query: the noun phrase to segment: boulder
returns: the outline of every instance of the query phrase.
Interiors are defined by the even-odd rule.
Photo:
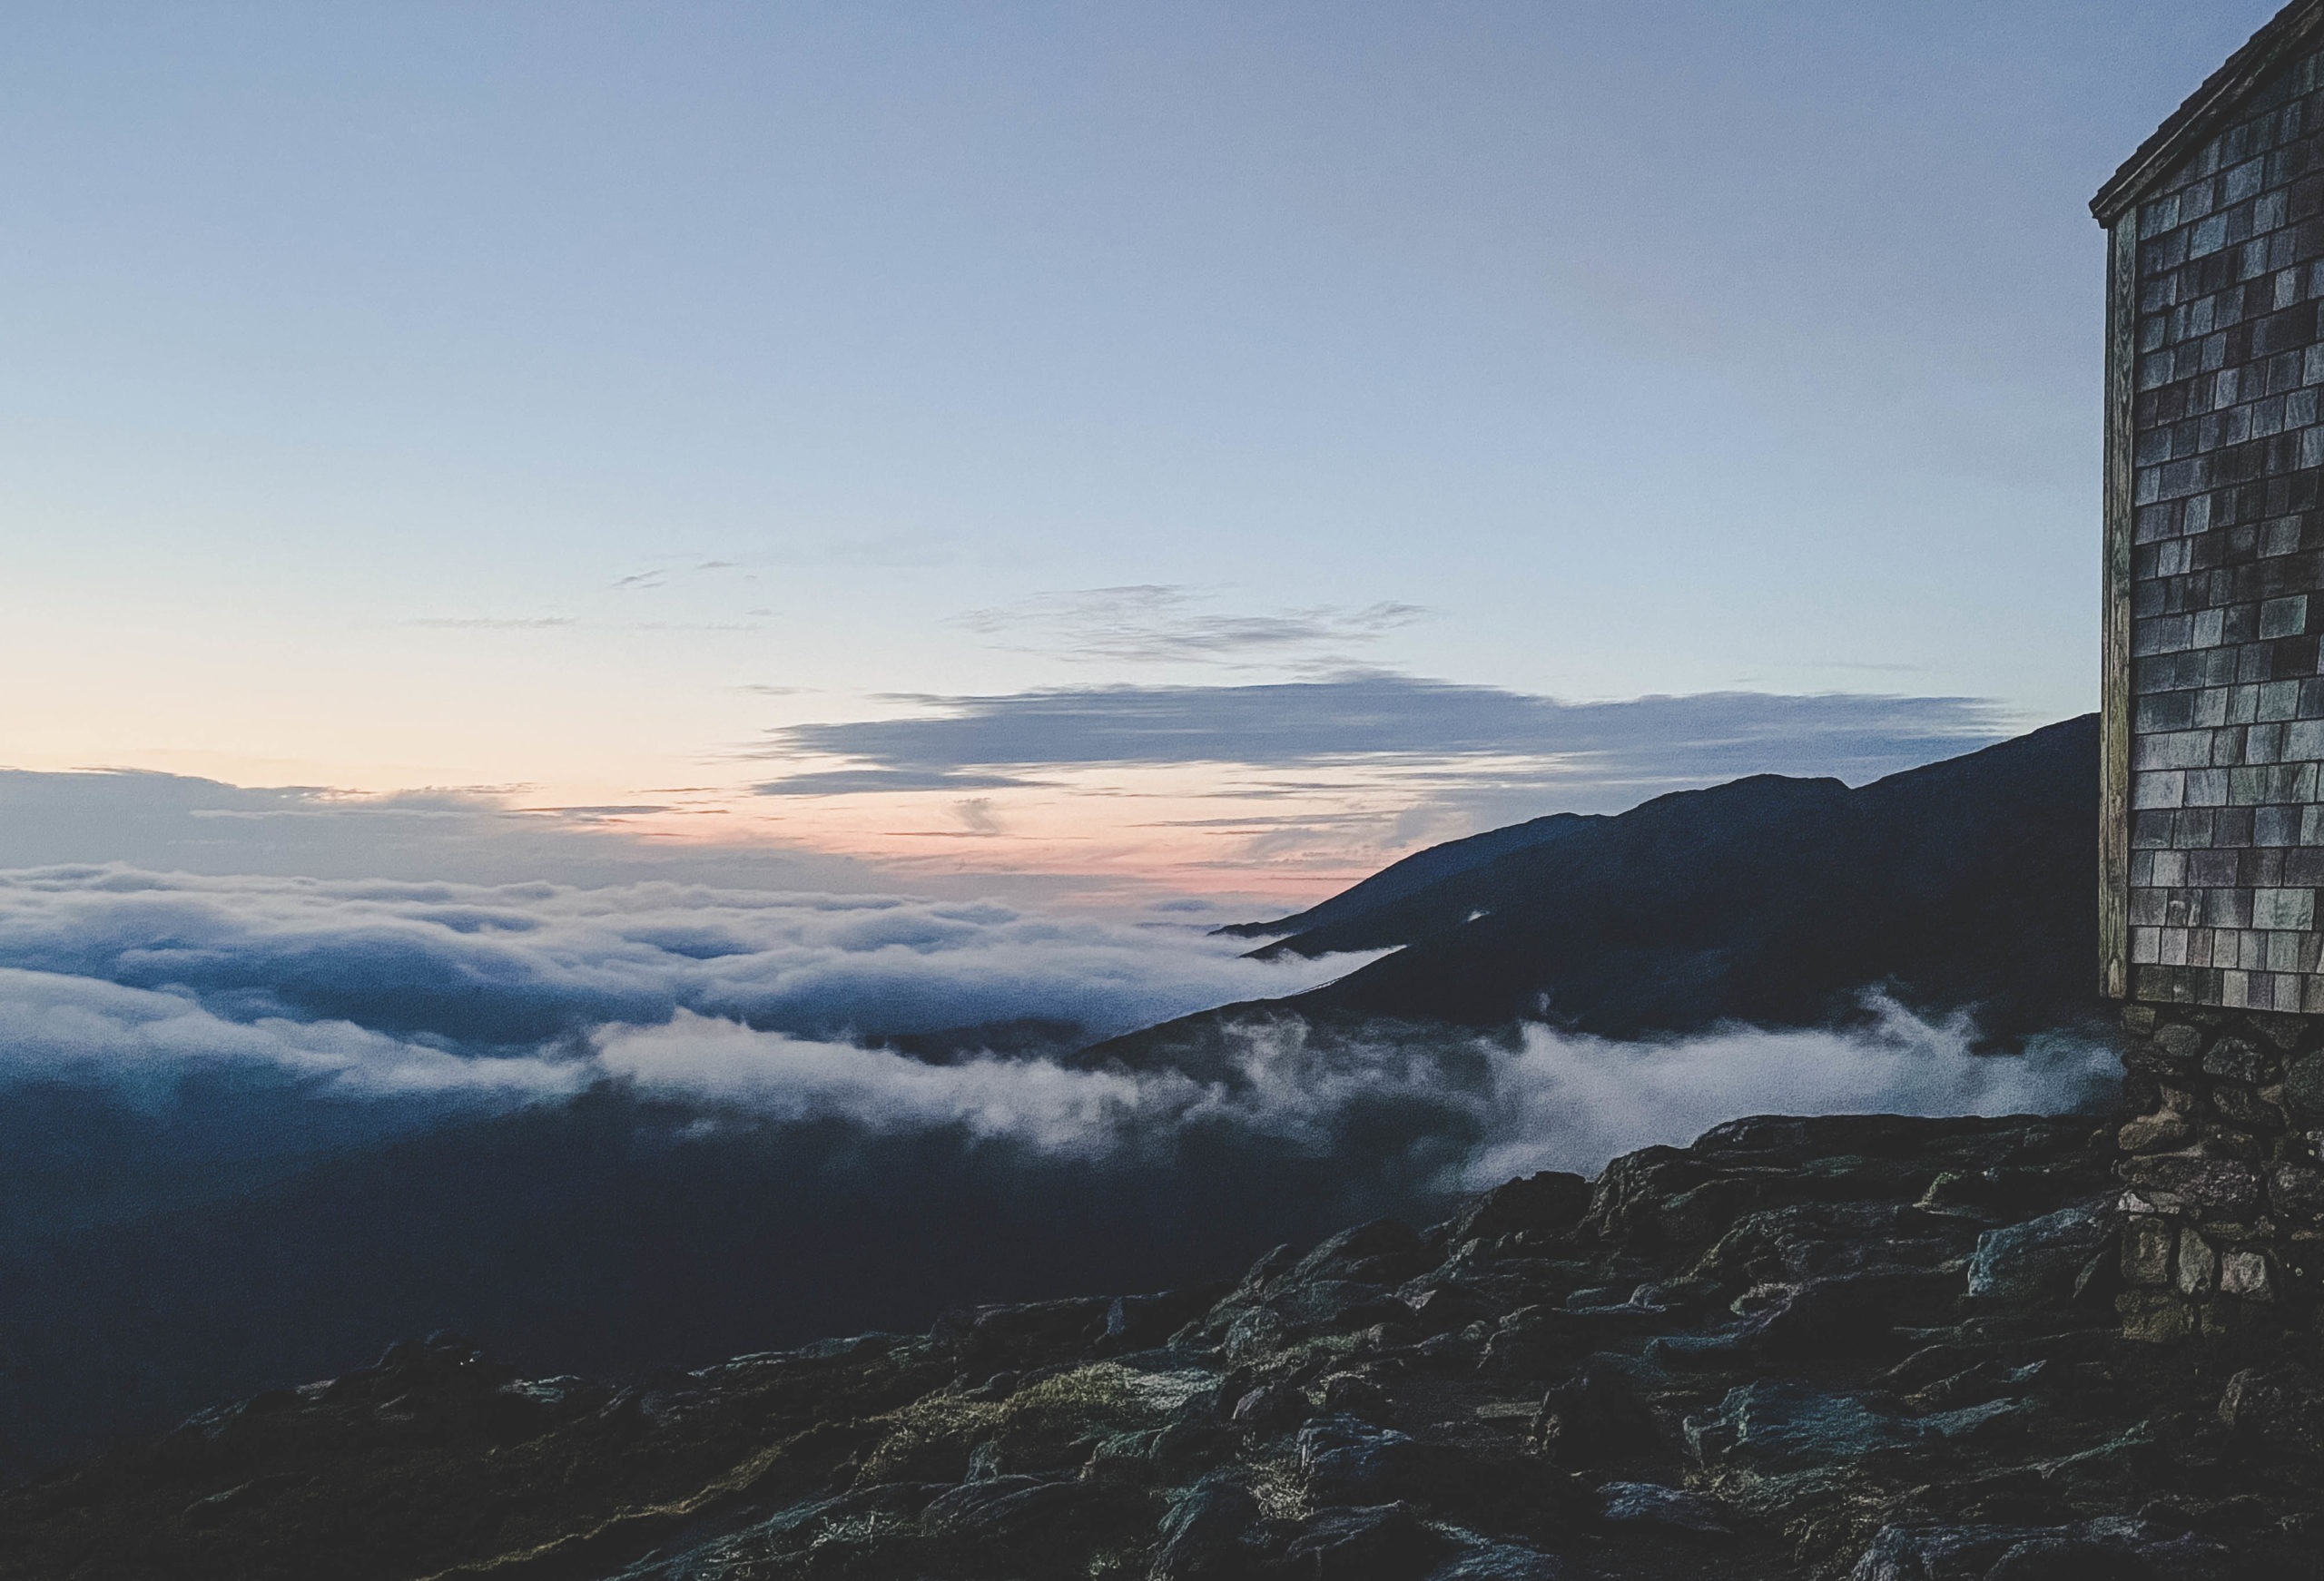
[[[1256,1260],[1225,1300],[1226,1303],[1240,1303],[1261,1295],[1291,1271],[1301,1260],[1289,1244],[1279,1244]]]
[[[1636,1321],[1627,1324],[1618,1318],[1612,1327],[1634,1327],[1652,1314],[1626,1307],[1581,1309],[1593,1314],[1586,1319],[1565,1310],[1533,1304],[1503,1315],[1488,1336],[1479,1366],[1490,1371],[1541,1376],[1561,1369],[1578,1352],[1590,1349],[1593,1336],[1608,1331],[1604,1313],[1621,1312]]]
[[[2194,1211],[2230,1215],[2242,1215],[2259,1205],[2260,1172],[2249,1163],[2188,1154],[2143,1154],[2123,1160],[2120,1169],[2122,1180],[2146,1200],[2163,1211]]]
[[[1454,1223],[1449,1240],[1454,1246],[1472,1239],[1492,1239],[1529,1231],[1553,1233],[1571,1229],[1590,1206],[1590,1183],[1581,1175],[1554,1172],[1544,1172],[1508,1182],[1486,1193]]]
[[[1470,1549],[1429,1572],[1426,1581],[1560,1581],[1575,1574],[1559,1557],[1514,1544],[1496,1544]]]
[[[1488,1334],[1480,1323],[1460,1331],[1437,1334],[1421,1342],[1416,1348],[1417,1357],[1440,1369],[1453,1371],[1470,1370],[1479,1363]]]
[[[1324,1510],[1305,1520],[1285,1547],[1282,1572],[1301,1581],[1415,1581],[1428,1572],[1451,1545],[1423,1525],[1408,1505],[1390,1504],[1377,1507]]]
[[[1596,1466],[1656,1448],[1660,1441],[1657,1419],[1638,1396],[1618,1358],[1602,1354],[1587,1357],[1570,1379],[1546,1391],[1534,1419],[1532,1436],[1552,1460],[1564,1467]]]
[[[1712,1503],[1698,1496],[1659,1484],[1638,1482],[1612,1482],[1598,1489],[1602,1503],[1601,1515],[1606,1521],[1619,1525],[1658,1527],[1700,1536],[1733,1536],[1733,1529]]]
[[[1174,1331],[1205,1313],[1227,1293],[1228,1286],[1214,1284],[1183,1290],[1116,1297],[1107,1309],[1099,1348],[1110,1353],[1138,1350],[1164,1344]]]
[[[2106,1517],[2056,1527],[1964,1526],[1886,1527],[1880,1531],[1851,1573],[1851,1581],[2227,1581],[2226,1550],[2203,1538],[2127,1517]]]
[[[1682,1334],[1653,1339],[1645,1346],[1644,1360],[1651,1366],[1671,1372],[1721,1370],[1745,1365],[1750,1359],[1751,1327],[1744,1323],[1728,1323],[1709,1333]]]
[[[1315,1409],[1304,1392],[1289,1385],[1279,1383],[1261,1386],[1244,1394],[1235,1404],[1229,1419],[1234,1426],[1255,1433],[1267,1434],[1293,1428],[1315,1415]]]
[[[1311,1502],[1320,1507],[1370,1505],[1405,1500],[1433,1502],[1458,1487],[1470,1458],[1454,1446],[1420,1442],[1401,1432],[1377,1428],[1351,1417],[1333,1417],[1309,1423],[1298,1435],[1298,1460]]]
[[[1985,1575],[1985,1581],[2154,1581],[2154,1572],[2143,1559],[2127,1547],[2086,1537],[2053,1536],[2025,1539],[2004,1552]]]
[[[2297,1117],[2309,1124],[2324,1123],[2324,1052],[2317,1052],[2291,1060],[2285,1068],[2284,1100]]]
[[[1390,1409],[1387,1395],[1377,1381],[1360,1370],[1330,1373],[1319,1381],[1324,1409],[1328,1413],[1371,1419],[1382,1416]]]
[[[1359,1330],[1380,1323],[1410,1321],[1410,1309],[1393,1298],[1393,1288],[1433,1267],[1436,1260],[1419,1233],[1400,1221],[1383,1218],[1341,1232],[1295,1261],[1286,1247],[1269,1252],[1196,1325],[1196,1335],[1225,1344],[1231,1360],[1251,1360],[1305,1336]]]
[[[1290,1341],[1290,1326],[1279,1313],[1265,1306],[1245,1311],[1234,1319],[1224,1335],[1223,1346],[1230,1361],[1246,1363],[1265,1356]]]
[[[1635,1281],[1622,1284],[1581,1288],[1569,1292],[1562,1304],[1566,1310],[1579,1311],[1602,1309],[1625,1304],[1638,1287]]]
[[[2287,1128],[2289,1119],[2282,1110],[2250,1087],[2239,1083],[2223,1083],[2214,1085],[2210,1095],[2213,1109],[2227,1120],[2248,1130],[2273,1133]]]
[[[1915,1419],[1909,1424],[1920,1439],[1928,1443],[1991,1444],[2014,1440],[2024,1436],[2036,1411],[2032,1403],[2022,1399],[1999,1399]]]
[[[2312,1167],[2288,1163],[2278,1165],[2270,1173],[2268,1183],[2270,1203],[2280,1215],[2309,1227],[2324,1223],[2324,1173]]]
[[[2134,1545],[2132,1552],[2146,1566],[2147,1574],[2158,1581],[2240,1581],[2232,1554],[2220,1543],[2191,1532],[2158,1537]]]
[[[1760,1174],[1724,1174],[1661,1200],[1656,1206],[1654,1224],[1663,1241],[1677,1244],[1703,1244],[1718,1239],[1736,1220],[1783,1189],[1782,1183]]]
[[[2240,1037],[2230,1036],[2220,1039],[2201,1058],[2200,1069],[2214,1077],[2257,1086],[2273,1080],[2276,1069],[2275,1056]]]
[[[2053,1533],[2048,1528],[1991,1525],[1892,1527],[1881,1528],[1850,1573],[1850,1581],[1982,1581],[2002,1556],[2024,1543],[2044,1539]]]
[[[2114,1306],[2121,1321],[2121,1331],[2123,1339],[2144,1343],[2168,1344],[2189,1338],[2193,1320],[2190,1306],[2171,1291],[2141,1289],[2126,1291],[2115,1296]]]
[[[2123,1279],[2132,1286],[2164,1287],[2172,1282],[2176,1249],[2176,1226],[2171,1221],[2151,1215],[2131,1215],[2125,1221],[2120,1266]]]
[[[2219,1288],[2225,1294],[2253,1301],[2270,1301],[2275,1299],[2276,1282],[2269,1258],[2263,1252],[2249,1249],[2231,1249],[2222,1253],[2220,1260]]]
[[[1988,1358],[1967,1369],[1935,1379],[1908,1394],[1905,1402],[1919,1413],[1942,1413],[2019,1393],[2056,1371],[2052,1362],[2041,1360],[2014,1367],[1996,1358]]]
[[[1579,1228],[1604,1241],[1651,1245],[1664,1238],[1663,1210],[1668,1202],[1707,1179],[1711,1172],[1707,1164],[1677,1147],[1653,1146],[1613,1159],[1593,1183],[1590,1202]]]
[[[1150,1451],[1157,1464],[1168,1468],[1197,1464],[1219,1456],[1226,1448],[1232,1436],[1212,1421],[1193,1419],[1177,1420],[1157,1432]]]
[[[1941,1171],[1931,1179],[1915,1205],[1934,1213],[1992,1218],[2012,1216],[2053,1197],[2044,1173],[2030,1169],[1989,1167],[1968,1172]]]
[[[1897,1349],[1894,1329],[1909,1319],[1925,1323],[1948,1307],[1955,1287],[1951,1277],[1932,1272],[1889,1269],[1808,1281],[1784,1292],[1779,1301],[1758,1321],[1752,1343],[1762,1354],[1776,1358],[1818,1359],[1830,1356],[1875,1354]]]
[[[2125,1153],[2148,1153],[2177,1151],[2187,1147],[2195,1138],[2195,1129],[2184,1117],[2169,1111],[2161,1111],[2141,1116],[2124,1124],[2117,1133],[2117,1145]]]
[[[1156,1556],[1149,1573],[1154,1581],[1236,1581],[1253,1568],[1254,1549],[1246,1538],[1260,1519],[1259,1507],[1246,1485],[1230,1475],[1216,1474],[1204,1479],[1170,1507],[1158,1527]]]
[[[1731,1389],[1716,1409],[1685,1419],[1684,1435],[1690,1452],[1704,1465],[1738,1464],[1766,1473],[1845,1463],[1910,1446],[1922,1438],[1915,1423],[1873,1407],[1853,1395],[1824,1392],[1803,1381],[1774,1379]]]
[[[964,1483],[938,1496],[922,1510],[922,1522],[930,1531],[974,1540],[1006,1542],[1050,1529],[1090,1498],[1093,1488],[1077,1478],[1044,1478],[1029,1476],[1000,1476],[980,1481]]]
[[[2162,1027],[2154,1033],[2152,1040],[2153,1047],[2165,1056],[2175,1060],[2187,1061],[2193,1059],[2201,1048],[2204,1036],[2199,1028],[2183,1023],[2171,1023]]]
[[[1103,1332],[1112,1301],[1100,1299],[1072,1299],[1012,1305],[982,1307],[968,1314],[947,1314],[931,1332],[943,1338],[948,1331],[958,1334],[963,1369],[971,1372],[999,1370],[1004,1366],[1022,1366],[1029,1357],[1077,1349]]]
[[[1286,1283],[1298,1284],[1326,1279],[1390,1287],[1400,1284],[1435,1265],[1436,1261],[1423,1237],[1408,1224],[1392,1218],[1381,1217],[1331,1236],[1297,1262],[1284,1278]]]
[[[1455,1282],[1426,1287],[1404,1298],[1409,1318],[1424,1335],[1458,1331],[1471,1323],[1493,1318],[1495,1306],[1481,1293]]]
[[[2324,1452],[2324,1381],[2300,1364],[2288,1361],[2264,1368],[2247,1369],[2233,1375],[2226,1385],[2218,1408],[2219,1418],[2241,1438],[2276,1448],[2312,1456]]]
[[[2073,1207],[1980,1234],[1969,1263],[1966,1294],[1974,1301],[2020,1308],[2070,1301],[2077,1275],[2106,1242],[2112,1227],[2104,1217],[2083,1208]]]

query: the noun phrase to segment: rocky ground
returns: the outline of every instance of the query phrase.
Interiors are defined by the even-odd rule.
[[[869,1335],[625,1382],[518,1379],[452,1336],[396,1346],[373,1367],[206,1412],[172,1433],[0,1495],[0,1576],[399,1578],[1104,1577],[1527,1581],[1548,1577],[2210,1578],[2324,1576],[2324,1381],[2305,1367],[2306,1338],[2159,1347],[2118,1337],[2112,1129],[2081,1119],[1752,1119],[1615,1161],[1594,1184],[1562,1174],[1511,1182],[1433,1229],[1382,1221],[1264,1259],[1236,1286],[957,1312],[925,1335]]]

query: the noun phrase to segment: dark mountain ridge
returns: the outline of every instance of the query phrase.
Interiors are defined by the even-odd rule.
[[[1434,892],[1450,893],[1445,881],[1491,863],[1512,852],[1557,840],[1608,820],[1607,815],[1559,813],[1430,847],[1406,857],[1315,907],[1274,921],[1229,925],[1215,930],[1218,935],[1272,938],[1311,932],[1379,916],[1396,903]],[[1276,946],[1253,953],[1262,957],[1276,953]]]
[[[1847,1020],[1866,988],[1883,988],[1923,1014],[1973,1009],[1986,1032],[2003,1039],[2095,1018],[2097,720],[2087,714],[1977,751],[1851,789],[1838,780],[1763,775],[1658,798],[1617,817],[1545,819],[1418,854],[1307,912],[1241,931],[1287,934],[1254,953],[1316,955],[1393,948],[1396,952],[1305,995],[1222,1007],[1100,1045],[1084,1056],[1146,1064],[1160,1047],[1199,1044],[1238,1019],[1293,1014],[1324,1027],[1380,1019],[1477,1028],[1534,1018],[1610,1038],[1689,1033],[1729,1021],[1777,1027]]]

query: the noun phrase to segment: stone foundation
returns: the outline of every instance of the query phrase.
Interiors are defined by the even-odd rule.
[[[2122,1016],[2132,1041],[2124,1055],[2126,1106],[2135,1116],[2120,1128],[2124,1291],[2116,1300],[2125,1337],[2154,1341],[2221,1337],[2257,1328],[2306,1327],[2316,1321],[2324,1278],[2324,1017],[2181,1006],[2131,1006]]]

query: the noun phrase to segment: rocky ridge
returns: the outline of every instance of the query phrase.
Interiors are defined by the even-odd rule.
[[[1541,1581],[1552,1577],[1853,1577],[1856,1581],[2311,1576],[2324,1519],[2324,1388],[2296,1337],[2162,1348],[2122,1338],[2112,1129],[2088,1118],[1918,1119],[1753,1118],[1615,1160],[1594,1183],[1553,1173],[1511,1182],[1425,1231],[1385,1219],[1265,1257],[1233,1286],[960,1311],[921,1335],[870,1334],[625,1381],[516,1378],[455,1335],[398,1345],[369,1368],[202,1413],[173,1432],[0,1494],[0,1576],[749,1581],[749,1577],[1060,1577]]]

